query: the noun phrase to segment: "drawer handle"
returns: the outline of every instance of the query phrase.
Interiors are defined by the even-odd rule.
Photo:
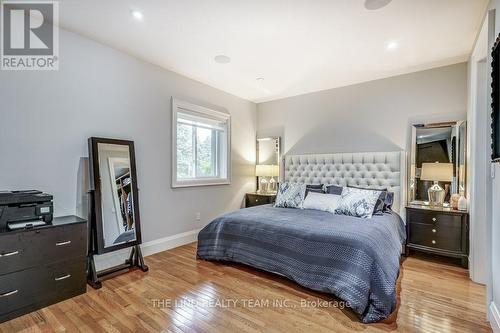
[[[259,202],[259,199],[255,199],[255,202]]]
[[[432,240],[432,244],[436,244],[436,241],[434,240]]]
[[[437,220],[434,216],[432,219],[433,222],[436,222]]]
[[[67,275],[60,277],[55,278],[55,281],[59,281],[67,279],[71,277],[71,276],[72,275],[68,274]]]
[[[7,253],[3,254],[0,254],[0,258],[3,257],[7,257],[19,254],[19,251],[14,251],[12,252]]]
[[[71,244],[71,243],[70,239],[69,241],[60,242],[56,243],[56,246],[62,246]]]
[[[18,293],[18,290],[14,290],[3,294],[0,294],[0,298],[7,297]]]
[[[438,231],[436,229],[432,229],[432,232],[435,233]]]

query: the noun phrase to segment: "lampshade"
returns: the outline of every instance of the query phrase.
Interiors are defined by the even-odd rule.
[[[256,176],[260,176],[269,177],[279,176],[279,169],[278,165],[256,165]]]
[[[453,175],[453,167],[454,167],[453,163],[422,163],[421,180],[436,181],[444,181],[448,182],[452,181]]]

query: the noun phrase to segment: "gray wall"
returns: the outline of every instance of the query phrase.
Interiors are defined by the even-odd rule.
[[[344,87],[258,104],[258,136],[279,135],[283,138],[283,152],[296,154],[305,153],[319,153],[373,151],[388,151],[406,149],[410,135],[409,128],[411,123],[466,119],[467,87],[467,63],[455,65]]]
[[[500,164],[498,163],[493,163],[492,197],[492,209],[491,232],[491,245],[490,260],[488,260],[491,265],[491,271],[489,291],[491,292],[493,306],[496,311],[496,328],[500,329]],[[492,0],[489,5],[489,9],[493,15],[490,17],[494,18],[494,28],[492,25],[489,35],[488,41],[489,45],[488,50],[492,47],[495,39],[500,33],[500,0]],[[488,83],[492,82],[491,81],[490,77]]]
[[[255,188],[254,168],[255,154],[256,108],[254,104],[174,73],[146,63],[103,45],[69,32],[60,31],[60,70],[50,72],[32,71],[0,71],[0,189],[40,189],[55,195],[55,215],[73,214],[84,204],[78,194],[84,187],[81,178],[85,169],[82,157],[87,156],[87,137],[95,136],[135,140],[143,240],[149,241],[202,227],[218,214],[240,207],[245,192]],[[171,96],[226,110],[232,115],[232,185],[171,189]],[[201,212],[201,222],[195,219],[196,212]]]

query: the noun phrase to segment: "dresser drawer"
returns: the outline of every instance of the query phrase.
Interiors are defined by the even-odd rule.
[[[46,264],[71,258],[85,256],[87,239],[86,226],[85,222],[71,225],[64,226],[43,228],[24,232],[4,233],[0,234],[0,275],[26,269],[32,267]]]
[[[442,214],[438,212],[419,210],[420,211],[413,210],[408,211],[408,217],[411,222],[434,225],[440,225],[444,227],[455,225],[461,225],[461,215]]]
[[[38,269],[33,268],[28,270],[4,275],[0,276],[0,307],[2,315],[22,307],[30,304],[34,302],[36,298],[36,292],[41,289],[41,282],[38,273]]]
[[[29,263],[29,267],[33,265],[37,262],[37,257],[36,252],[31,249],[26,242],[23,242],[23,233],[14,233],[12,234],[4,233],[0,235],[0,275],[22,269],[26,268],[26,263]]]
[[[457,223],[446,227],[445,228],[435,225],[417,223],[411,223],[409,227],[410,229],[410,236],[409,243],[414,244],[421,245],[433,248],[459,252],[462,248],[461,233],[462,234],[461,223]]]
[[[44,245],[43,252],[43,256],[48,258],[46,262],[51,262],[73,258],[86,256],[87,252],[87,225],[82,223],[78,224],[58,227],[53,230],[53,234],[49,237],[48,242]]]
[[[246,207],[251,207],[261,205],[274,203],[275,200],[275,196],[258,195],[254,194],[247,194],[246,197]]]
[[[85,275],[86,267],[86,262],[84,256],[82,258],[68,262],[62,262],[56,265],[46,265],[0,276],[0,307],[2,316],[8,316],[9,313],[34,304],[42,304],[64,299],[80,293],[85,292],[86,284],[86,279]]]
[[[41,274],[44,280],[44,291],[40,290],[39,292],[43,293],[49,298],[70,292],[76,290],[81,290],[81,292],[85,292],[86,286],[86,257],[81,257],[81,258],[70,261],[47,265],[42,268]]]

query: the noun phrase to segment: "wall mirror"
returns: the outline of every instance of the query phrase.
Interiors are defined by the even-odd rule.
[[[136,169],[134,147],[133,141],[98,138],[89,138],[90,155],[91,181],[93,181],[96,236],[96,253],[103,253],[140,244],[141,238]]]
[[[280,160],[280,148],[281,142],[280,137],[268,137],[257,139],[257,157],[256,174],[259,192],[264,193],[271,192],[276,192],[277,188],[277,183],[279,179],[280,169],[279,170]]]
[[[433,193],[430,189],[436,181],[444,190],[444,206],[448,206],[450,201],[451,195],[456,193],[461,194],[465,193],[466,179],[466,121],[427,124],[417,124],[412,126],[412,138],[411,151],[409,159],[408,184],[408,204],[426,205],[429,204],[429,193]],[[440,165],[440,168],[435,168],[437,161]]]

